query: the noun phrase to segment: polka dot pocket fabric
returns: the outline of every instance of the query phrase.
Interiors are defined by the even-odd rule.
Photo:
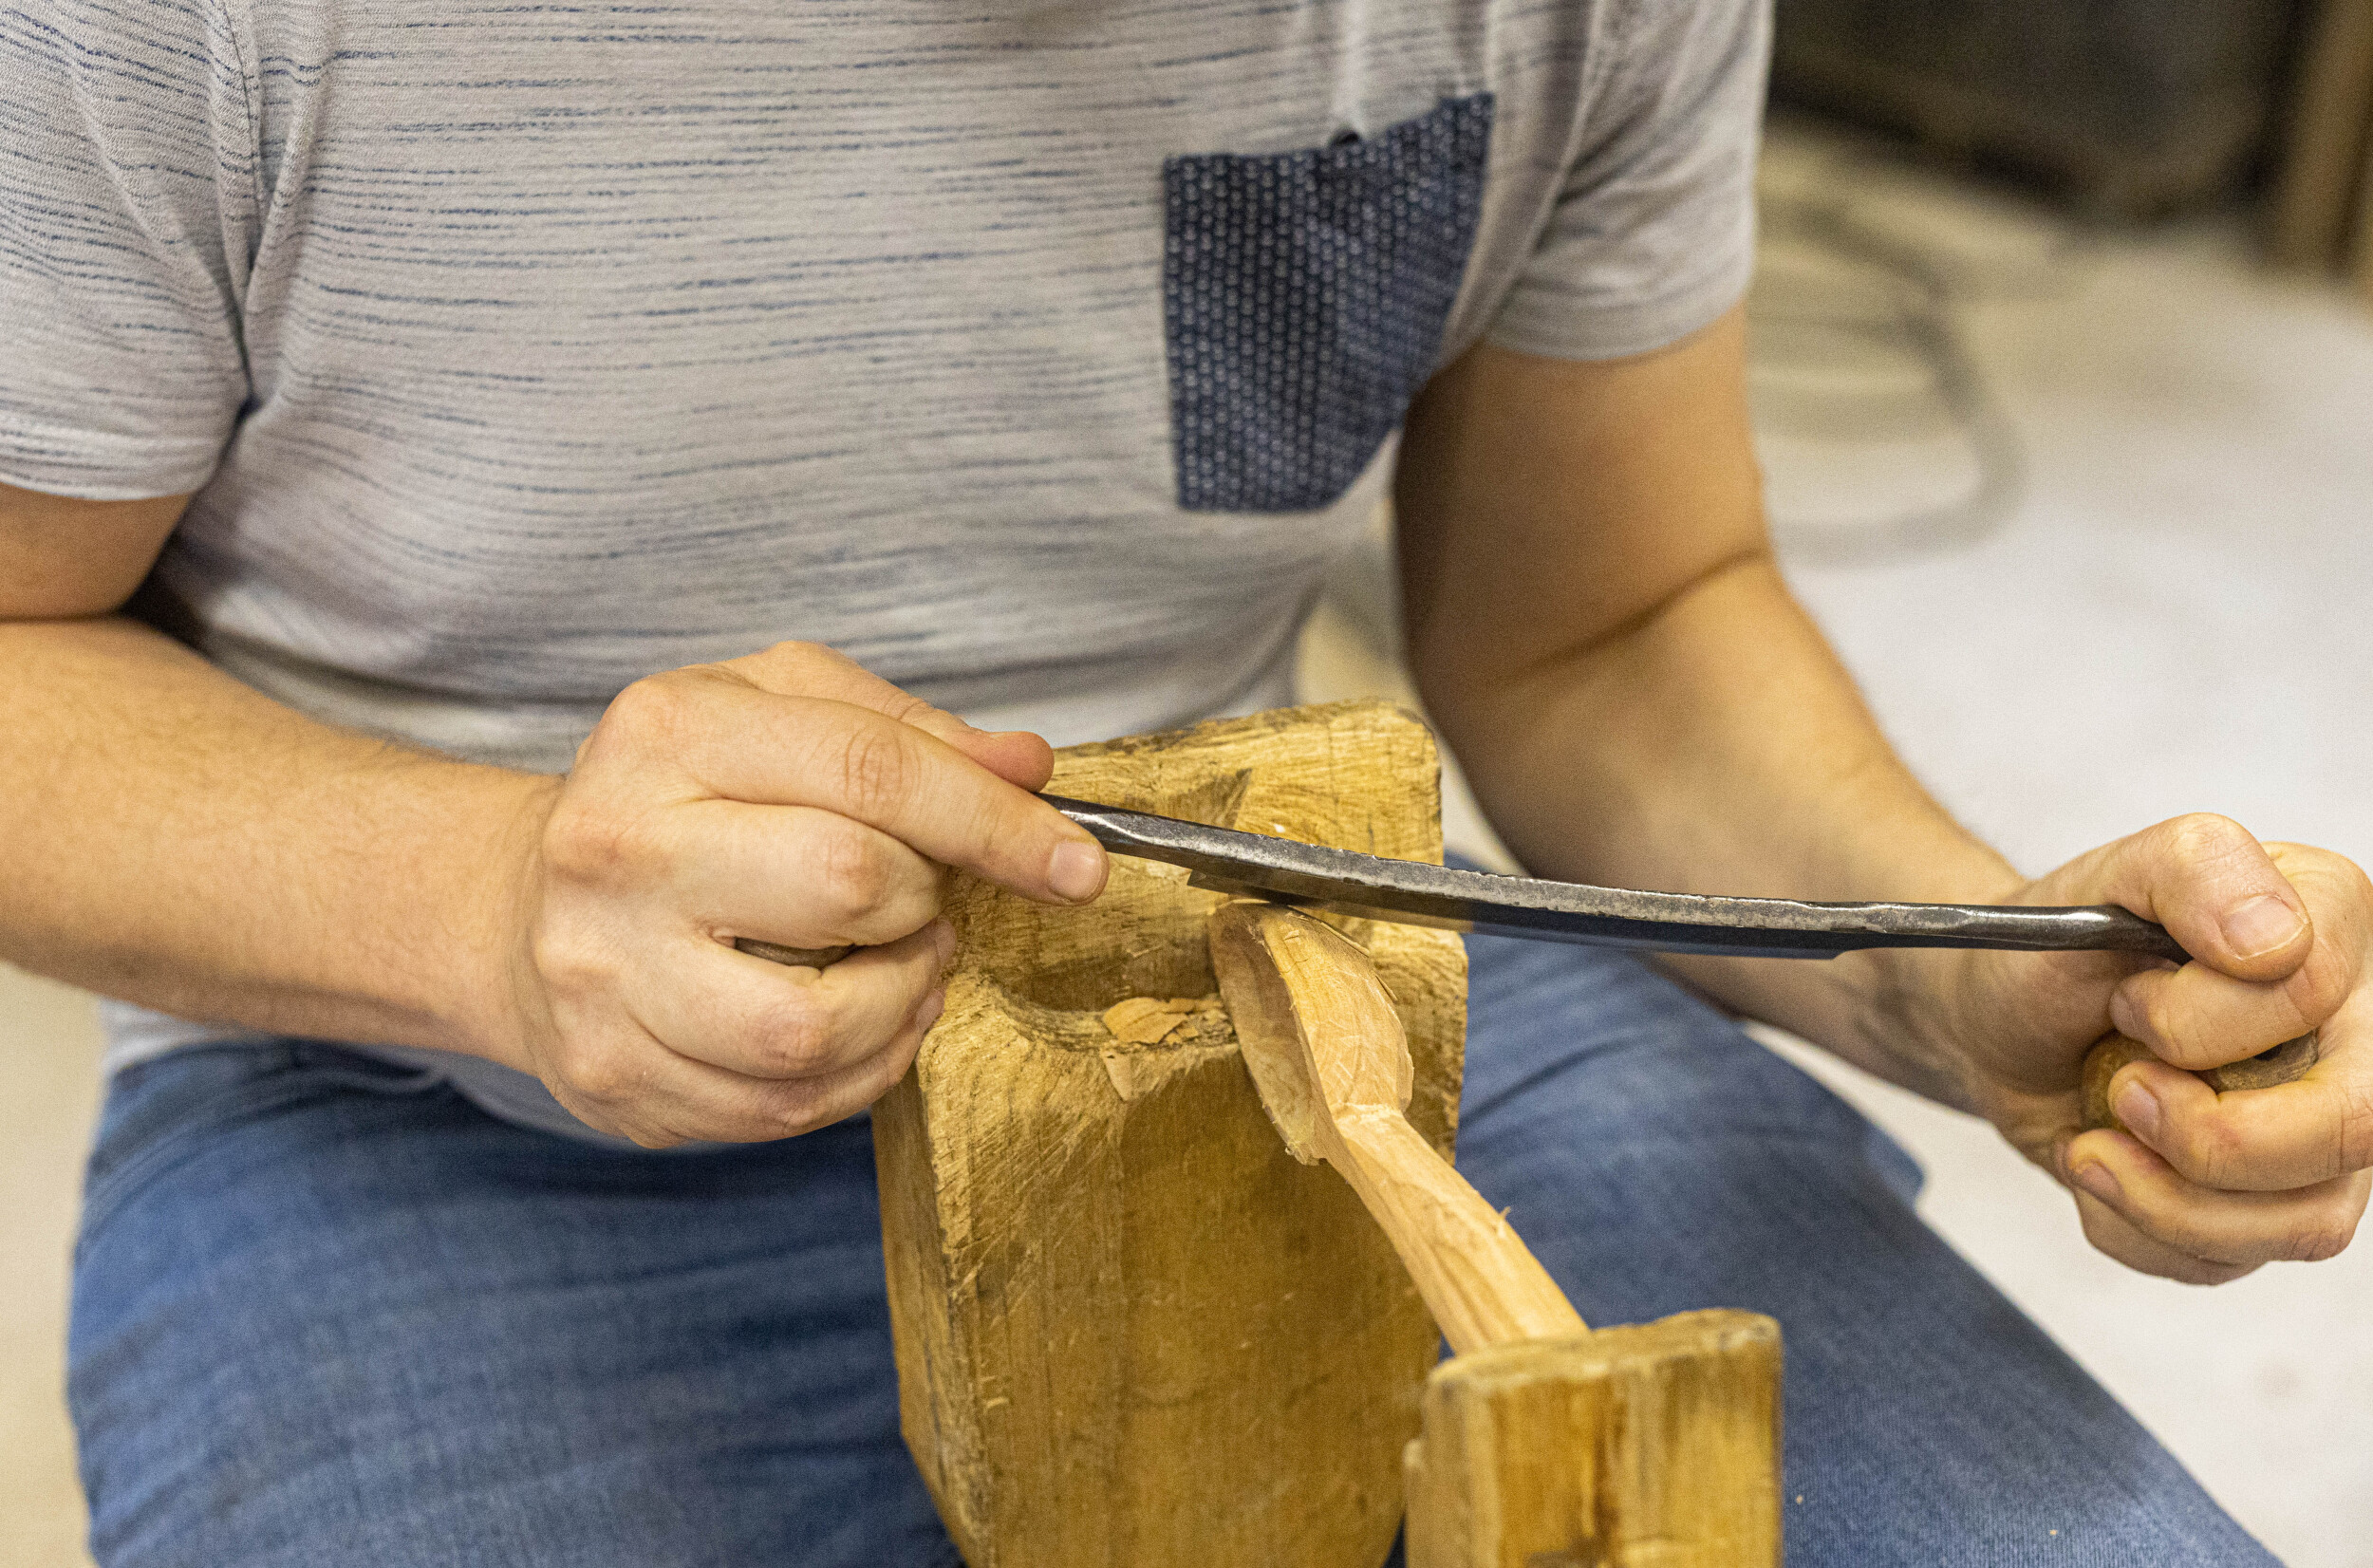
[[[1479,220],[1494,106],[1488,93],[1452,100],[1364,140],[1347,134],[1326,147],[1262,156],[1196,155],[1166,160],[1165,300],[1178,504],[1186,511],[1278,513],[1321,510],[1344,495],[1403,419],[1412,396],[1433,371]]]

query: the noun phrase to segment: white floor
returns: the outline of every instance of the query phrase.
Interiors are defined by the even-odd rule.
[[[1775,505],[1802,530],[1796,581],[1848,657],[1905,753],[1954,810],[2033,868],[2179,810],[2221,809],[2258,831],[2373,857],[2373,324],[2336,293],[2271,281],[2250,270],[2238,229],[2222,223],[2073,249],[2049,223],[1795,136],[1774,145],[1769,188],[1784,198],[1830,202],[1850,192],[1858,225],[1914,247],[1981,297],[1954,311],[2027,455],[2026,499],[1999,529],[1970,544],[1850,559],[1855,519],[1952,495],[1976,470],[1944,418],[1922,416],[1917,386],[1904,392],[1897,450],[1823,440],[1801,336],[1761,345]],[[2326,1265],[2276,1267],[2214,1292],[2141,1279],[2088,1253],[2057,1189],[1970,1121],[1831,1068],[1828,1074],[1915,1148],[1930,1172],[1926,1215],[2127,1402],[2292,1568],[2373,1568],[2373,1241]],[[57,1383],[65,1257],[77,1160],[94,1098],[88,1011],[73,995],[0,969],[0,1568],[61,1568],[84,1561]],[[1308,647],[1305,676],[1322,696],[1393,684],[1340,609],[1327,609]],[[1883,345],[1867,364],[1841,364],[1830,391],[1848,401],[1892,373]]]
[[[0,965],[0,1568],[75,1568],[88,1561],[82,1549],[83,1507],[74,1474],[62,1387],[67,1260],[83,1160],[98,1096],[98,1037],[88,998]]]
[[[1795,134],[1774,140],[1766,195],[1786,202],[1844,203],[1858,231],[1913,250],[1972,298],[1951,310],[2026,457],[2025,498],[1990,533],[1925,548],[1895,541],[1854,557],[1855,521],[1952,501],[1973,484],[1977,464],[1902,354],[1866,335],[1821,354],[1797,328],[1757,333],[1758,388],[1776,513],[1793,518],[1791,576],[1854,667],[1898,746],[1950,807],[2031,869],[2184,810],[2221,810],[2266,837],[2314,841],[2373,864],[2373,321],[2341,294],[2270,279],[2250,268],[2243,231],[2229,220],[2083,245],[2043,217]],[[1779,1040],[1901,1138],[1929,1170],[1923,1214],[2136,1411],[2291,1568],[2373,1568],[2373,1237],[2326,1265],[2278,1265],[2213,1292],[2142,1279],[2089,1251],[2062,1192],[1978,1124]],[[1306,696],[1407,690],[1364,639],[1373,567],[1352,569],[1305,646]],[[1776,316],[1822,296],[1842,315],[1872,314],[1871,279],[1796,255],[1775,232],[1766,272],[1785,287]],[[1883,419],[1820,420],[1823,396],[1842,414],[1895,400]],[[1470,808],[1453,799],[1445,817],[1481,849]]]

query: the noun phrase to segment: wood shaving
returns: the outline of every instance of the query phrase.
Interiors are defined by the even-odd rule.
[[[1135,1099],[1141,1087],[1136,1064],[1141,1060],[1138,1055],[1109,1048],[1100,1053],[1100,1058],[1112,1088],[1122,1101],[1129,1102]]]
[[[1233,1038],[1232,1027],[1220,996],[1216,992],[1198,998],[1130,998],[1113,1005],[1100,1016],[1113,1041],[1098,1052],[1115,1093],[1128,1102],[1166,1076],[1169,1069],[1148,1053],[1166,1047],[1223,1046]]]
[[[1217,1001],[1217,998],[1174,998],[1166,1000],[1142,997],[1128,999],[1106,1010],[1101,1019],[1116,1040],[1129,1045],[1155,1045],[1167,1042],[1195,1022],[1195,1014]]]

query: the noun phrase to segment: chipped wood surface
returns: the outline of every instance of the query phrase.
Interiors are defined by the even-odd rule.
[[[959,884],[949,908],[961,939],[944,1013],[909,1074],[873,1113],[906,1439],[971,1568],[1149,1568],[1222,1563],[1375,1568],[1401,1518],[1401,1459],[1437,1344],[1433,1323],[1391,1248],[1342,1181],[1290,1157],[1264,1117],[1224,1015],[1202,1004],[1216,990],[1204,928],[1218,900],[1168,868],[1116,858],[1107,894],[1088,909],[1045,909],[974,882]],[[1436,756],[1424,727],[1390,705],[1361,702],[1285,711],[1059,753],[1053,790],[1082,798],[1403,858],[1440,860]],[[1410,1124],[1446,1154],[1453,1137],[1465,1016],[1464,948],[1447,932],[1341,921],[1371,954],[1411,1048]]]

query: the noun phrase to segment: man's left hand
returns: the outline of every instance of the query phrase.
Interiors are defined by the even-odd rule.
[[[2013,902],[2041,905],[2117,904],[2165,925],[2194,961],[2139,968],[2115,954],[1967,954],[1928,1018],[1969,1103],[2074,1192],[2085,1234],[2097,1248],[2141,1271],[2198,1284],[2230,1281],[2270,1260],[2327,1259],[2345,1247],[2366,1204],[2373,1155],[2373,987],[2367,987],[2368,947],[2373,945],[2373,885],[2350,860],[2312,847],[2261,843],[2226,817],[2181,816],[2088,853],[2015,892]],[[2278,1087],[2217,1093],[2195,1073],[2247,1058],[2310,1031],[2320,1031],[2320,1060],[2303,1078]],[[2146,1045],[2156,1057],[2124,1066],[2110,1082],[2109,1105],[2127,1130],[2081,1130],[2080,1067],[2088,1046],[2112,1029]]]

